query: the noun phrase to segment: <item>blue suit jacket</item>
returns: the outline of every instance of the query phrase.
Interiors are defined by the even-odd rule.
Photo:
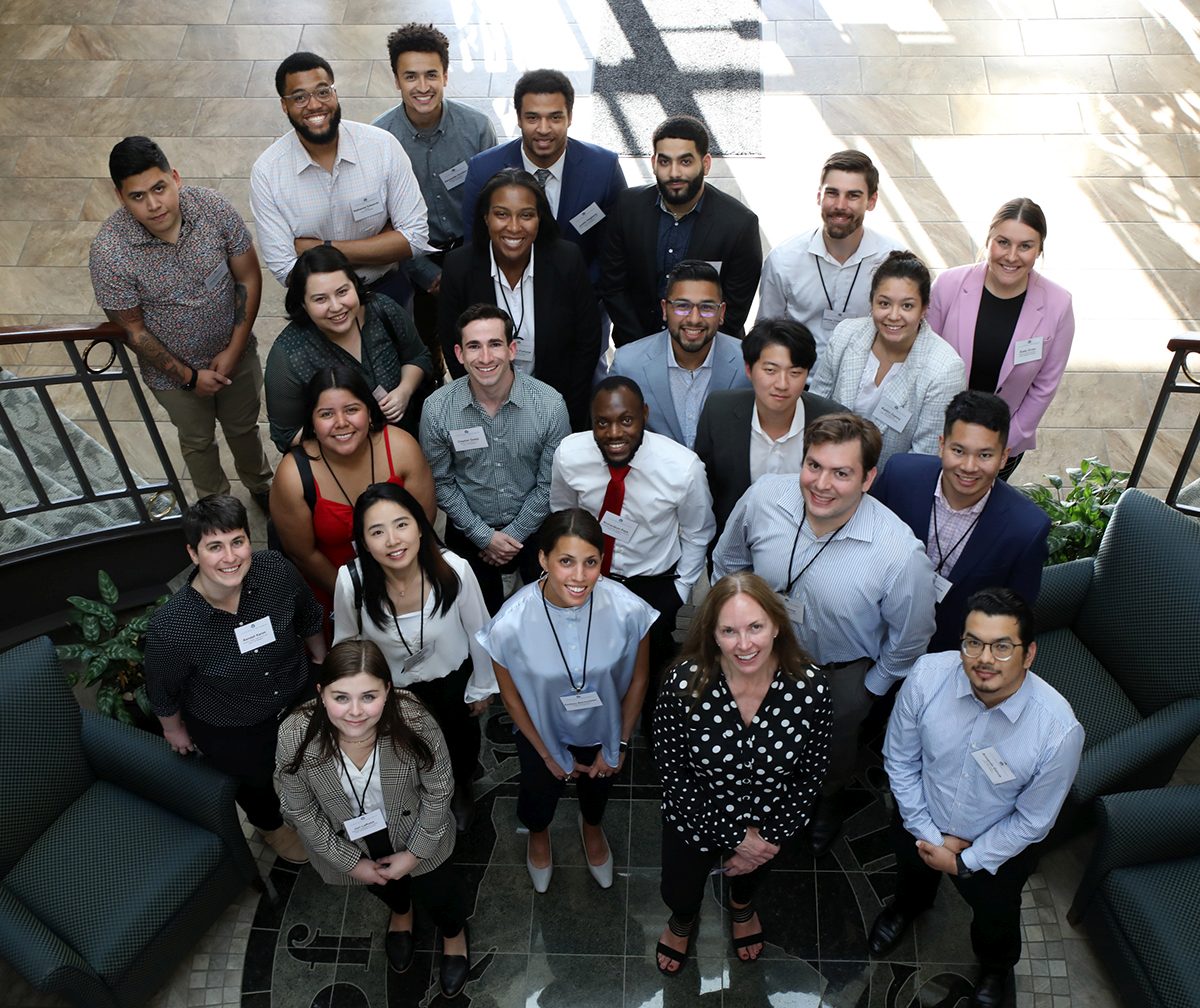
[[[966,546],[950,572],[941,571],[954,585],[936,608],[936,628],[927,650],[931,653],[959,649],[965,619],[967,598],[984,587],[1007,587],[1022,596],[1032,607],[1036,601],[1047,554],[1048,516],[1019,491],[998,480]],[[891,458],[868,491],[903,520],[923,543],[928,543],[934,491],[942,470],[939,457],[913,454],[897,454]]]
[[[582,251],[593,283],[598,279],[599,259],[607,223],[607,218],[627,184],[616,153],[607,149],[584,141],[568,137],[557,218],[561,237],[576,244]],[[505,167],[523,168],[520,137],[478,153],[470,159],[461,192],[465,243],[471,241],[479,192],[495,173]],[[594,201],[607,216],[581,235],[569,221]]]
[[[671,394],[666,356],[668,340],[665,331],[623,345],[617,349],[609,374],[632,378],[640,386],[649,409],[646,429],[664,435],[686,446],[681,425],[677,416]],[[751,387],[743,363],[741,341],[723,333],[718,333],[712,345],[713,369],[707,395],[721,390]]]

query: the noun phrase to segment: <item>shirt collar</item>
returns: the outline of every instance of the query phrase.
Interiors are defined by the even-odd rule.
[[[945,509],[956,514],[976,516],[981,513],[986,506],[995,484],[992,485],[981,499],[974,504],[962,510],[957,510],[951,507],[944,495],[942,487],[942,478],[941,475],[935,483],[934,501],[941,501]]]
[[[527,408],[532,401],[531,390],[526,377],[520,369],[513,366],[514,378],[507,397],[500,405],[499,410],[511,404],[517,408]],[[474,391],[470,384],[469,375],[463,375],[465,389],[470,405],[479,410],[485,412],[474,395]]]
[[[298,175],[310,167],[314,167],[323,170],[312,157],[301,141],[294,127],[290,135],[294,173]],[[357,151],[352,134],[344,128],[344,124],[339,124],[337,152],[334,161],[335,165],[341,161],[345,161],[352,164],[357,163]]]
[[[834,533],[834,538],[852,538],[866,542],[873,542],[874,518],[871,512],[874,507],[884,507],[864,492],[854,513],[841,529]],[[800,491],[801,505],[803,505],[802,491]],[[799,491],[799,481],[797,477],[797,488]],[[811,526],[807,532],[812,535]]]
[[[857,249],[847,259],[844,263],[839,263],[828,251],[824,240],[823,226],[817,227],[811,235],[807,251],[811,254],[817,256],[834,267],[840,269],[856,266],[867,257],[877,252],[878,240],[874,232],[864,225],[862,238]]]
[[[702,189],[700,197],[692,209],[682,216],[678,218],[679,223],[690,217],[699,213],[703,205],[706,194],[706,183],[705,188]],[[657,193],[657,200],[656,204],[660,211],[675,220],[676,216],[663,202],[661,191]]]
[[[516,289],[508,285],[507,279],[501,272],[495,260],[494,249],[489,240],[488,248],[492,281],[502,282],[510,291]],[[536,247],[530,247],[530,259],[518,284],[523,283],[526,278],[532,279],[534,275],[534,265],[536,253]]]
[[[975,696],[966,672],[960,668],[960,674],[956,676],[956,695],[959,699],[968,697],[980,708],[987,710],[997,710],[1003,713],[1010,723],[1016,723],[1030,700],[1033,689],[1030,683],[1032,672],[1027,670],[1024,680],[1016,692],[994,707],[989,709]]]
[[[778,441],[769,437],[763,429],[760,423],[757,411],[757,403],[752,404],[751,417],[751,430],[772,443],[783,443],[789,441],[796,436],[803,433],[805,426],[805,416],[802,398],[797,398],[792,422],[788,432]]]
[[[547,169],[555,179],[561,183],[563,175],[563,167],[567,149],[565,146],[563,152],[557,160],[551,165]],[[533,164],[527,155],[522,142],[521,149],[521,155],[524,169],[531,174],[536,176],[539,166]]]
[[[401,103],[399,111],[413,138],[427,137],[433,135],[446,133],[447,121],[450,114],[450,106],[443,97],[442,114],[436,126],[430,129],[423,131],[414,126],[408,116],[406,107]]]
[[[681,371],[688,370],[693,373],[697,370],[713,367],[714,355],[713,350],[716,344],[716,337],[710,342],[707,355],[702,363],[695,369],[684,369],[675,358],[672,345],[672,338],[668,330],[664,330],[663,335],[666,341],[666,358],[668,369],[674,368]]]

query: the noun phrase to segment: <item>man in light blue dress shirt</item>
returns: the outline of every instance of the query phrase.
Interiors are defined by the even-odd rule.
[[[1007,588],[988,588],[975,593],[968,601],[961,651],[931,654],[918,660],[901,689],[887,730],[883,756],[898,814],[893,830],[898,872],[897,897],[877,918],[867,939],[872,956],[885,956],[900,940],[909,922],[932,905],[943,873],[949,876],[972,910],[971,941],[982,968],[970,1005],[986,1008],[1011,1001],[1014,967],[1021,955],[1020,908],[1022,887],[1037,865],[1036,844],[1050,832],[1078,769],[1085,734],[1065,698],[1030,670],[1036,654],[1033,614],[1027,602]]]

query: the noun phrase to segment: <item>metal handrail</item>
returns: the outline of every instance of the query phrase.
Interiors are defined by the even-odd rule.
[[[1182,337],[1168,341],[1167,348],[1174,355],[1162,384],[1127,485],[1133,487],[1138,485],[1152,448],[1170,397],[1175,394],[1200,395],[1200,377],[1188,367],[1188,357],[1193,354],[1200,356],[1200,338]],[[1200,445],[1200,412],[1182,453],[1165,500],[1168,505],[1194,517],[1200,517],[1200,506],[1179,502],[1178,498],[1188,471]]]

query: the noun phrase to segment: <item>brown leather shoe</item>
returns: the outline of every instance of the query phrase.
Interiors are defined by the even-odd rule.
[[[309,862],[309,858],[296,830],[289,825],[285,823],[281,827],[270,831],[262,831],[263,838],[279,857],[292,864],[305,864]]]

